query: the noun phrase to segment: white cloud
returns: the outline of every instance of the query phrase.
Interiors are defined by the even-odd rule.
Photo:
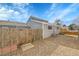
[[[50,18],[49,22],[52,22],[56,19],[62,19],[70,13],[76,11],[76,10],[79,6],[79,4],[75,3],[77,4],[71,4],[70,6],[63,10],[64,9],[58,9],[61,8],[56,6],[58,5],[55,5],[52,9],[51,7],[48,11],[47,17]]]
[[[20,14],[17,10],[16,12],[15,10],[14,15],[20,15]]]
[[[8,15],[2,14],[0,14],[0,20],[8,20]]]
[[[7,9],[3,7],[0,9],[0,14],[7,14],[14,13],[14,10],[10,9]]]
[[[68,14],[74,10],[78,4],[73,4],[71,5],[66,9],[62,12],[61,13],[57,18],[62,19],[63,18]]]
[[[26,22],[29,16],[28,10],[30,10],[28,8],[24,9],[24,6],[26,6],[26,4],[13,4],[12,8],[14,9],[9,8],[11,9],[8,9],[8,6],[6,9],[5,6],[2,6],[0,9],[0,20],[8,20],[13,21]],[[28,3],[27,5],[29,5]],[[18,10],[15,10],[16,9]]]
[[[20,7],[24,7],[29,5],[29,3],[15,3],[12,5]]]
[[[0,20],[8,20],[10,12],[8,12],[10,11],[5,8],[3,6],[0,10]]]
[[[46,14],[48,18],[49,17],[56,12],[54,12],[55,10],[53,9],[55,9],[57,5],[56,3],[53,3],[49,9],[45,12],[45,16]]]

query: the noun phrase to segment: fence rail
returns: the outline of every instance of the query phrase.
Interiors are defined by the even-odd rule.
[[[38,40],[42,39],[42,30],[36,29],[31,30],[33,29],[23,29],[9,28],[0,28],[0,55],[3,55],[17,49],[17,47],[21,45],[21,44],[25,44],[31,42],[35,41],[33,40]]]

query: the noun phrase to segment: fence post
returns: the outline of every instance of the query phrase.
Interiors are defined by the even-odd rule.
[[[78,41],[79,39],[79,26],[78,24],[76,28],[78,31]]]

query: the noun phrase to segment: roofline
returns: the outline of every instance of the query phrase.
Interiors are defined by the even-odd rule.
[[[25,24],[27,25],[28,24],[20,22],[12,21],[4,20],[0,20],[0,22],[9,22],[14,23]]]
[[[49,24],[46,22],[41,22],[36,20],[32,20],[32,21],[44,24]]]
[[[29,19],[32,18],[32,20],[39,21],[42,23],[42,22],[48,23],[48,21],[40,18],[38,18],[34,16],[30,16]],[[33,19],[34,17],[35,19]],[[36,20],[37,19],[37,20]]]

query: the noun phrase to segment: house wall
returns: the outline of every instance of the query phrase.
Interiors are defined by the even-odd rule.
[[[44,22],[34,21],[31,19],[30,18],[28,22],[27,23],[29,27],[30,25],[31,29],[42,29],[43,33],[42,32],[43,38],[44,39],[50,37],[51,35],[56,33],[57,35],[58,31],[57,32],[56,28],[52,27],[52,29],[50,31],[48,28],[48,23]]]
[[[35,22],[33,21],[29,21],[28,24],[29,27],[30,25],[31,29],[42,29],[43,33],[42,32],[43,38],[44,39],[49,37],[53,34],[57,34],[58,32],[56,28],[52,27],[52,29],[50,31],[48,28],[48,24]]]
[[[52,36],[53,35],[55,35],[60,33],[60,29],[56,29],[58,28],[53,26],[52,30],[53,30]]]
[[[31,21],[30,21],[26,24],[29,24],[27,25],[31,27],[31,29],[42,29],[42,24],[37,22]]]
[[[61,29],[61,26],[59,26],[55,24],[52,25],[53,35],[59,34]]]
[[[44,26],[43,33],[43,37],[44,39],[49,37],[53,35],[56,35],[60,33],[60,29],[55,28],[57,27],[52,26],[52,29],[48,29],[48,24],[45,24]]]
[[[44,39],[50,37],[53,33],[53,29],[49,30],[48,28],[48,24],[43,24],[43,37]]]
[[[29,22],[28,20],[28,26],[30,26],[32,30],[33,29],[42,29],[43,33],[42,32],[43,39],[48,38],[50,35],[51,37],[52,31],[53,30],[48,30],[48,24],[41,23],[30,20]]]

